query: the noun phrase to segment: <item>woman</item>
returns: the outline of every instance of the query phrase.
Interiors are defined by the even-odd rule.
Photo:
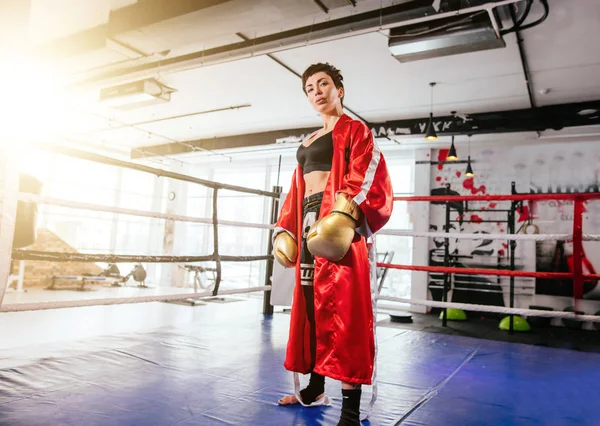
[[[374,234],[386,224],[392,214],[393,194],[386,163],[366,125],[343,114],[344,88],[339,70],[328,64],[319,63],[310,66],[302,76],[303,90],[314,109],[321,114],[323,126],[298,148],[297,154],[298,164],[293,176],[291,187],[281,211],[274,234],[274,256],[282,266],[296,268],[296,279],[291,316],[290,334],[284,366],[294,372],[295,394],[286,396],[278,402],[282,405],[300,403],[305,406],[328,405],[328,399],[324,394],[324,377],[342,381],[343,404],[339,425],[359,425],[361,384],[372,385],[375,364],[374,299],[377,289],[376,283]],[[300,392],[298,374],[310,373],[309,385]]]

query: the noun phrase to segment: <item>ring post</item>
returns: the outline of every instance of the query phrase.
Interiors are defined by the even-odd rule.
[[[270,302],[271,294],[271,290],[264,291],[263,306],[263,314],[268,315],[273,315],[273,307]],[[273,263],[274,260],[271,258],[267,260],[265,276],[265,286],[272,285]],[[277,220],[279,209],[279,198],[273,198],[271,205],[271,224],[275,224]],[[267,253],[270,254],[273,250],[272,238],[274,231],[272,228],[269,232],[268,241],[268,248]],[[273,192],[281,194],[282,190],[282,186],[273,186]]]
[[[583,198],[576,197],[574,201],[573,235],[573,285],[574,305],[575,311],[577,311],[579,302],[583,297],[583,280],[582,255],[583,251],[582,240],[583,214]]]
[[[3,199],[0,199],[0,306],[1,306],[8,284],[12,260],[11,255],[13,244],[18,201],[17,194],[19,190],[19,177],[17,156],[11,152],[0,150],[0,188],[4,193]]]
[[[509,221],[508,226],[510,235],[515,233],[515,213],[516,205],[515,201],[511,201],[511,210],[509,213]],[[509,252],[510,258],[510,270],[513,271],[515,270],[515,259],[516,241],[512,239],[509,243],[510,248]],[[515,294],[514,291],[515,277],[511,275],[510,280],[510,308],[514,308],[514,298]],[[514,333],[514,315],[510,315],[510,319],[509,332],[510,334]]]
[[[499,324],[499,328],[508,332],[513,335],[515,331],[525,332],[530,330],[530,327],[527,321],[524,317],[512,314],[502,318]],[[516,209],[519,207],[523,208],[523,201],[513,199],[511,202],[511,206],[508,212],[508,227],[507,235],[513,235],[518,232],[516,229]],[[516,240],[511,239],[509,243],[509,267],[511,272],[515,272],[515,255],[517,244]],[[510,282],[509,293],[509,308],[514,310],[515,294],[515,275],[510,275],[509,282]],[[517,194],[515,182],[511,182],[511,195],[515,195]],[[530,207],[529,212],[529,221],[531,221],[531,216],[533,211]],[[518,328],[514,328],[516,324]]]
[[[221,258],[219,253],[218,238],[218,227],[219,229],[218,220],[218,188],[213,188],[213,235],[214,251],[213,256],[216,263],[216,276],[215,283],[213,291],[213,297],[216,297],[218,294],[219,288],[221,281]]]
[[[449,238],[445,236],[444,243],[444,267],[449,267]],[[449,201],[445,201],[445,221],[446,227],[445,232],[448,233],[450,228],[450,208]],[[450,274],[446,273],[444,275],[444,282],[443,293],[442,298],[443,302],[447,302],[447,295],[449,284]],[[442,309],[442,326],[445,327],[447,326],[447,308]],[[446,183],[446,190],[445,192],[446,196],[449,196],[450,185]]]

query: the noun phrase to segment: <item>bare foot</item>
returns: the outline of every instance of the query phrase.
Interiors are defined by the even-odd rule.
[[[299,401],[295,395],[286,395],[278,401],[279,405],[292,405],[297,404],[300,402]],[[318,400],[324,397],[324,394],[321,394],[315,399]]]
[[[286,395],[278,401],[279,405],[291,405],[299,403],[299,402],[295,395]]]

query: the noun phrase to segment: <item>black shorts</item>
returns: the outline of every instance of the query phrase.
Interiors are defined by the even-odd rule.
[[[303,201],[303,231],[301,243],[300,268],[301,276],[301,284],[304,285],[313,286],[314,278],[314,258],[307,248],[306,239],[308,232],[313,224],[316,222],[319,214],[323,195],[323,191],[306,197]]]

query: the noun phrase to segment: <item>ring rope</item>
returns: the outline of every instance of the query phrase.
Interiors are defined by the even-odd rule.
[[[463,286],[460,291],[466,291],[480,293],[504,294],[507,292],[504,290],[493,290],[477,288]],[[532,296],[531,292],[527,291],[530,288],[522,287],[517,287],[516,285],[514,293],[515,296]],[[440,289],[440,290],[444,289],[444,285],[440,284],[432,285],[430,283],[429,288]],[[516,291],[520,289],[524,291]]]
[[[113,213],[121,213],[158,218],[213,224],[213,233],[214,251],[212,255],[206,256],[121,256],[101,254],[64,253],[20,250],[13,250],[12,255],[13,259],[21,259],[60,261],[93,261],[113,263],[122,262],[176,262],[187,263],[207,261],[211,260],[216,262],[216,276],[214,290],[204,295],[213,297],[222,294],[228,294],[228,291],[219,292],[219,287],[221,280],[221,262],[232,261],[274,260],[273,255],[255,256],[224,256],[219,253],[218,238],[219,224],[226,225],[243,226],[270,229],[274,228],[273,224],[246,224],[229,221],[219,221],[217,214],[217,194],[219,189],[228,190],[271,197],[275,200],[279,200],[281,196],[280,192],[266,191],[221,183],[163,170],[66,147],[39,144],[39,148],[81,159],[140,171],[160,176],[202,185],[213,189],[213,215],[212,220],[201,218],[193,218],[177,215],[165,215],[158,213],[130,209],[112,208],[107,210]],[[94,210],[107,211],[106,207],[90,204],[70,202],[24,193],[16,193],[17,200],[35,202],[53,201],[64,206]],[[84,301],[44,303],[42,309],[52,309],[60,307],[113,304],[118,302],[114,299],[93,299]],[[186,295],[138,297],[123,299],[118,303],[123,303],[168,300],[193,297],[199,294]],[[0,311],[23,310],[31,310],[35,308],[36,304],[18,304],[8,308],[1,306],[3,291],[0,295]],[[271,286],[262,286],[253,291],[270,291]]]
[[[507,195],[497,194],[481,195],[459,196],[398,196],[393,198],[394,201],[420,201],[437,202],[470,201],[539,201],[562,200],[585,200],[600,199],[600,192],[592,192],[590,193],[569,193],[547,194],[519,194]]]
[[[410,237],[421,237],[444,238],[472,239],[501,240],[513,240],[536,241],[551,241],[555,240],[564,241],[573,241],[573,234],[499,234],[465,233],[426,232],[419,232],[403,230],[384,230],[377,233],[377,235],[403,236]],[[583,234],[583,240],[588,241],[600,241],[600,235],[588,234]]]
[[[19,201],[30,202],[65,207],[137,216],[204,224],[213,224],[213,219],[161,213],[148,211],[113,207],[43,196],[20,192],[18,196]],[[476,239],[542,241],[560,240],[565,241],[572,241],[572,234],[487,234],[465,233],[423,232],[410,231],[406,230],[384,229],[377,233],[381,235],[415,237]],[[219,225],[255,228],[271,230],[275,227],[271,224],[266,224],[219,220]],[[583,241],[600,241],[600,235],[584,234]]]
[[[183,293],[166,295],[146,296],[140,296],[124,298],[109,298],[97,299],[75,300],[34,303],[19,303],[0,306],[0,312],[12,312],[36,310],[41,310],[90,306],[103,305],[111,305],[135,303],[160,302],[164,302],[171,301],[212,297],[214,297],[212,290],[198,293]],[[242,289],[220,290],[219,296],[241,294],[256,292],[261,292],[271,290],[272,286],[261,286]]]
[[[123,214],[137,216],[180,221],[185,222],[199,223],[213,225],[213,219],[207,218],[192,217],[180,215],[169,214],[147,211],[106,206],[102,205],[86,203],[43,196],[21,192],[17,196],[19,201],[32,202],[43,204],[80,209]],[[219,225],[221,225],[268,229],[274,229],[273,225],[267,224],[251,223],[219,220]]]
[[[470,275],[487,275],[502,276],[525,277],[535,278],[556,279],[574,279],[574,273],[559,273],[524,271],[489,269],[463,268],[453,267],[429,266],[407,265],[403,265],[384,263],[377,263],[377,266],[385,268],[403,270],[408,270],[439,273],[444,273]],[[594,275],[583,274],[584,279],[589,279],[594,278]]]
[[[62,146],[50,144],[37,144],[36,147],[47,151],[53,152],[72,157],[100,163],[144,172],[155,175],[159,177],[165,177],[197,184],[214,189],[223,189],[245,193],[260,195],[278,199],[281,195],[276,192],[260,190],[206,180],[182,174],[151,167],[136,163],[126,161],[104,156],[90,152]]]
[[[118,263],[186,263],[216,261],[217,257],[214,254],[202,256],[162,256],[98,254],[55,252],[20,249],[17,249],[12,251],[12,258],[16,260],[30,260],[60,262],[95,262]],[[219,259],[223,262],[248,262],[274,259],[273,255],[241,256],[219,255]]]
[[[582,321],[600,322],[600,316],[594,315],[580,315],[570,312],[554,311],[538,310],[519,308],[511,308],[496,306],[472,304],[448,302],[443,302],[430,300],[410,299],[379,295],[378,300],[382,300],[398,302],[414,305],[423,306],[427,306],[443,308],[454,308],[469,311],[494,313],[524,315],[522,316],[551,317],[571,319]]]
[[[551,273],[527,271],[515,271],[509,270],[487,269],[466,268],[452,267],[430,266],[406,265],[388,264],[384,263],[378,263],[377,266],[391,269],[420,271],[424,272],[443,273],[453,273],[467,275],[488,275],[503,276],[526,277],[536,278],[557,279],[573,279],[573,273]]]

